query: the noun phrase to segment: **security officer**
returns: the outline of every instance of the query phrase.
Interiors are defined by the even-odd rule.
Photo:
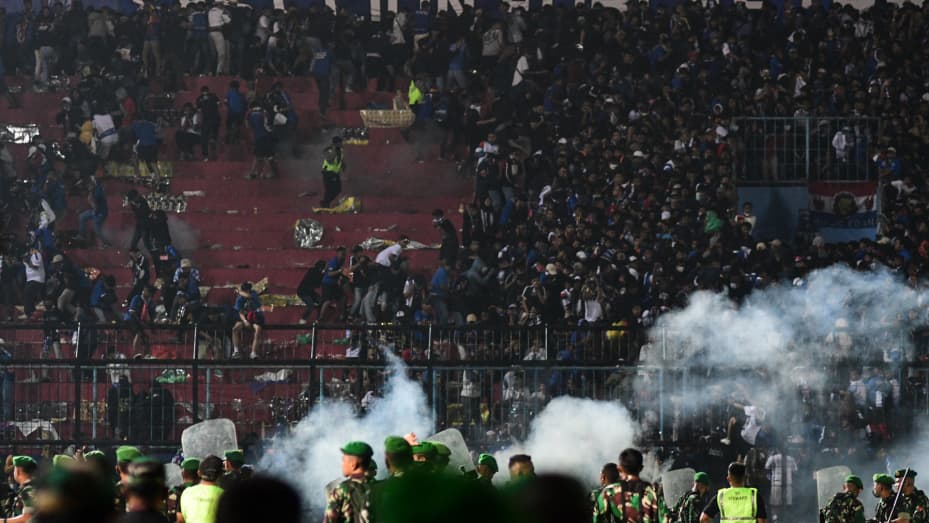
[[[241,450],[229,450],[224,452],[224,464],[225,474],[218,480],[218,486],[224,490],[227,490],[245,479],[241,470],[245,463],[244,452]]]
[[[370,521],[370,487],[372,482],[369,478],[369,472],[372,464],[373,448],[365,442],[353,441],[346,444],[342,449],[342,475],[347,478],[330,492],[327,497],[326,509],[323,523],[361,523]]]
[[[618,466],[614,463],[610,462],[605,464],[601,469],[598,488],[593,489],[590,493],[590,499],[592,507],[596,507],[597,499],[602,489],[609,485],[616,483],[620,478]]]
[[[332,138],[332,145],[328,147],[324,150],[324,158],[322,168],[322,172],[324,188],[324,194],[320,204],[321,207],[326,208],[330,206],[332,202],[341,192],[341,174],[345,169],[345,165],[341,137],[337,136]]]
[[[13,517],[3,519],[8,523],[25,523],[31,520],[34,513],[35,490],[32,484],[33,478],[37,472],[38,466],[35,460],[28,456],[15,456],[13,459],[13,479],[19,485],[19,489],[16,498],[13,509]]]
[[[864,508],[858,497],[863,487],[863,483],[858,476],[850,475],[845,478],[844,490],[834,495],[826,506],[821,509],[820,514],[820,523],[865,523]]]
[[[450,462],[451,450],[445,445],[438,442],[428,442],[433,445],[436,451],[436,456],[434,465],[437,472],[441,473],[446,472]]]
[[[746,523],[752,522],[765,523],[767,518],[766,509],[763,499],[755,488],[745,487],[746,473],[746,465],[736,462],[729,464],[727,478],[730,488],[720,489],[715,497],[708,503],[700,517],[700,523],[709,523],[718,515],[721,523],[731,522]]]
[[[193,458],[186,458],[180,465],[183,484],[171,488],[167,500],[167,514],[168,518],[172,523],[177,521],[177,514],[181,511],[180,500],[183,493],[186,488],[196,485],[199,481],[198,471],[200,463],[200,460]]]
[[[917,472],[911,469],[900,469],[895,472],[895,476],[900,494],[900,498],[898,504],[901,507],[900,511],[909,514],[911,522],[926,523],[929,519],[929,500],[923,491],[915,488],[915,479]]]
[[[141,457],[132,461],[129,467],[129,477],[125,487],[127,499],[127,514],[120,518],[120,522],[145,523],[167,523],[164,503],[168,492],[164,465],[153,458],[147,457]]]
[[[683,495],[673,508],[669,516],[670,521],[677,523],[699,523],[702,510],[709,502],[709,496],[710,480],[709,475],[704,472],[696,472],[693,478],[693,485],[691,490]]]
[[[894,479],[890,476],[886,474],[875,474],[873,477],[873,494],[879,499],[875,507],[875,514],[873,518],[867,521],[874,523],[884,523],[897,519],[902,511],[900,502],[895,504],[896,494],[893,488],[894,484]]]
[[[493,455],[483,453],[478,456],[477,465],[478,480],[487,483],[488,485],[492,484],[494,475],[499,471],[497,462]]]
[[[119,475],[120,479],[115,486],[116,499],[115,500],[116,512],[120,514],[126,512],[126,496],[125,487],[130,479],[129,472],[129,465],[136,459],[142,457],[142,453],[136,447],[128,446],[121,446],[116,451],[117,463],[116,470]]]
[[[412,447],[406,439],[398,436],[390,436],[385,439],[385,461],[390,478],[398,478],[403,476],[410,470],[414,463]]]
[[[618,465],[620,473],[620,480],[605,487],[598,496],[593,511],[593,521],[597,523],[603,522],[640,523],[658,523],[658,497],[652,485],[638,477],[643,467],[643,454],[639,450],[632,448],[627,448],[620,453]]]
[[[412,447],[413,459],[418,465],[418,470],[422,472],[431,473],[435,472],[435,464],[437,457],[437,451],[435,447],[431,442],[423,441]]]

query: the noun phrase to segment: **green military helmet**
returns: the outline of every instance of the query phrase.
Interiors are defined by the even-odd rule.
[[[478,465],[484,465],[486,466],[495,473],[499,472],[498,464],[495,458],[491,454],[483,453],[479,455],[477,462]]]
[[[872,479],[874,483],[881,484],[892,487],[895,483],[893,478],[887,474],[880,473],[878,474],[874,474]]]
[[[63,454],[59,454],[54,456],[52,460],[53,467],[68,467],[76,463],[76,460],[71,456]]]
[[[710,485],[711,482],[708,474],[704,472],[698,472],[694,474],[693,480],[695,483],[699,483],[705,485]]]
[[[243,465],[245,462],[244,452],[241,450],[236,449],[232,450],[228,450],[224,452],[224,457],[225,461],[228,461],[234,465],[239,466]]]
[[[445,444],[438,442],[429,442],[435,447],[436,451],[436,464],[440,467],[444,468],[448,465],[450,461],[451,451]]]
[[[374,452],[371,446],[364,442],[360,441],[351,441],[346,444],[340,449],[343,454],[353,456],[366,458],[370,458],[373,456]]]
[[[863,483],[860,477],[859,477],[855,475],[850,475],[845,478],[845,483],[853,484],[854,485],[861,489],[863,488]]]
[[[397,436],[388,436],[384,441],[385,452],[392,454],[405,454],[412,455],[412,447],[404,438]]]
[[[84,454],[85,461],[94,460],[101,460],[106,461],[106,456],[104,452],[99,450],[93,450]]]
[[[412,452],[414,456],[420,456],[424,457],[426,461],[434,461],[438,455],[437,450],[433,444],[427,441],[423,441],[418,444],[412,448]]]
[[[894,476],[897,480],[905,477],[910,478],[914,478],[914,480],[917,475],[917,471],[910,469],[899,469],[895,471]]]
[[[12,461],[14,467],[25,468],[27,469],[31,468],[33,469],[37,467],[37,463],[32,457],[28,456],[21,456],[15,456]]]
[[[128,463],[143,455],[140,450],[133,446],[120,446],[116,451],[117,461],[121,463]]]
[[[195,458],[186,458],[181,462],[180,466],[181,470],[187,472],[196,474],[199,468],[200,464],[200,460]]]

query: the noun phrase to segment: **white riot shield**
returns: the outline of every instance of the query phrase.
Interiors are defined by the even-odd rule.
[[[183,480],[180,466],[175,463],[165,463],[166,486],[169,488],[182,485],[184,483]]]
[[[661,481],[664,494],[665,505],[670,508],[674,506],[683,495],[690,490],[693,484],[693,478],[696,471],[691,468],[684,468],[665,472],[661,474]]]
[[[202,459],[210,455],[222,457],[225,451],[229,450],[238,449],[236,431],[233,423],[230,419],[219,418],[204,421],[191,426],[182,432],[181,440],[184,457]]]
[[[817,485],[817,491],[818,507],[821,508],[827,504],[833,495],[843,490],[846,477],[851,474],[850,468],[846,466],[836,466],[817,470],[814,475]]]
[[[451,453],[450,455],[448,469],[456,471],[462,470],[466,472],[472,471],[476,468],[474,464],[469,450],[464,439],[459,430],[453,428],[442,431],[423,440],[441,443],[448,447]]]

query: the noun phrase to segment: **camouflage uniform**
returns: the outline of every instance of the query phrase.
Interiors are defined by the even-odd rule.
[[[917,523],[929,523],[929,499],[924,492],[918,489],[915,489],[910,495],[902,494],[898,503],[901,507],[900,512],[908,513],[912,522]]]
[[[875,514],[873,518],[867,521],[874,523],[884,523],[898,518],[902,506],[898,503],[896,508],[894,510],[894,501],[897,493],[891,492],[891,495],[878,501],[875,507]]]
[[[677,503],[668,514],[668,521],[672,523],[699,523],[701,514],[704,507],[709,503],[709,495],[703,495],[702,497],[698,491],[692,490],[683,495]]]
[[[369,512],[370,506],[370,493],[372,482],[362,475],[350,477],[341,483],[328,494],[326,508],[323,523],[367,523],[371,520]]]
[[[13,506],[12,515],[16,516],[33,513],[34,509],[34,501],[35,491],[30,481],[26,481],[20,488],[16,496]]]
[[[841,492],[834,495],[830,500],[826,506],[821,509],[820,514],[820,519],[821,523],[864,523],[865,521],[863,504],[853,495],[847,492]]]
[[[115,483],[115,496],[114,503],[115,509],[117,514],[121,514],[127,512],[127,501],[122,482],[119,481]]]
[[[598,497],[593,512],[593,518],[596,523],[658,523],[658,501],[655,491],[651,485],[639,479],[627,481],[623,480],[603,488]]]
[[[175,486],[170,489],[166,502],[166,514],[170,522],[174,522],[177,521],[177,514],[181,512],[180,500],[182,494],[185,489],[194,485],[196,483],[188,482],[183,485]]]

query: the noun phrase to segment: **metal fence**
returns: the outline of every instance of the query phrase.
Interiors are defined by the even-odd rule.
[[[367,327],[269,326],[253,360],[248,348],[241,349],[244,359],[232,359],[233,333],[223,326],[155,327],[144,332],[145,343],[136,339],[139,333],[123,325],[72,325],[52,327],[0,325],[0,446],[37,454],[74,443],[105,447],[129,441],[170,452],[177,448],[182,430],[199,421],[214,418],[232,419],[241,442],[257,442],[293,427],[325,399],[337,399],[349,403],[359,413],[384,394],[391,373],[401,372],[420,387],[435,421],[435,430],[458,428],[472,444],[486,448],[525,437],[531,421],[553,397],[566,396],[621,402],[638,422],[642,439],[653,442],[684,442],[726,423],[727,412],[694,412],[687,395],[696,390],[712,391],[708,384],[724,381],[685,359],[659,335],[648,347],[648,364],[639,360],[643,334],[614,327],[548,327],[508,329],[473,325],[459,328],[374,326]],[[903,386],[913,411],[929,413],[929,371],[913,370]],[[392,356],[405,362],[404,368],[391,365]]]
[[[739,182],[774,183],[796,183],[812,181],[863,181],[877,179],[877,167],[872,157],[877,151],[882,129],[880,119],[861,117],[836,118],[803,116],[799,117],[745,117],[733,119],[734,129],[729,135],[732,154],[731,160],[735,179]]]

